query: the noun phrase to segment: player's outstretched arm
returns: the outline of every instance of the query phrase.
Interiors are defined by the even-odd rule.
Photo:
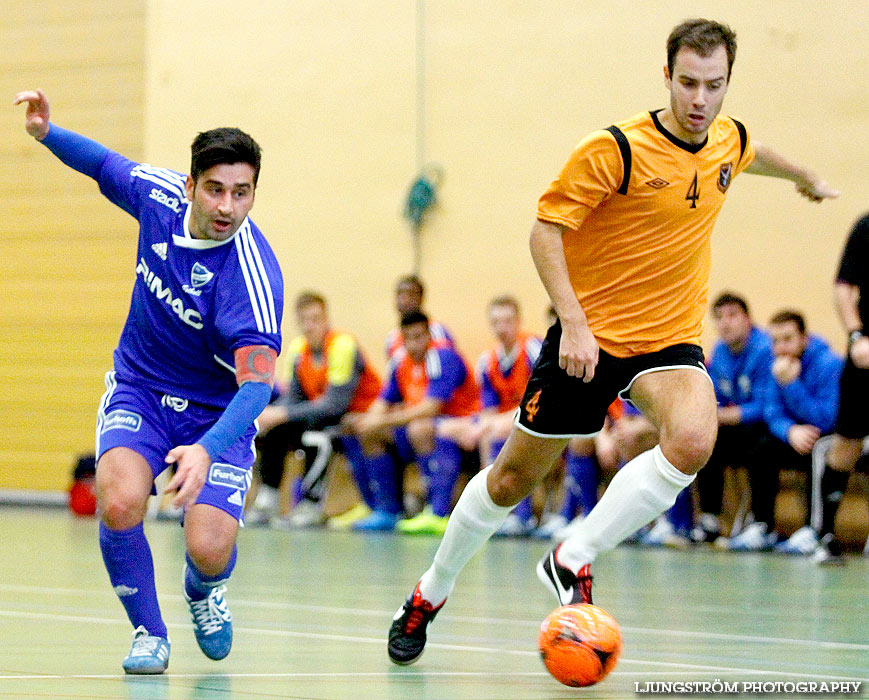
[[[67,166],[97,180],[103,163],[110,152],[106,147],[88,138],[53,124],[49,125],[49,103],[42,90],[38,89],[33,91],[24,91],[17,94],[13,104],[27,103],[25,127],[28,133],[42,143]]]
[[[39,141],[43,140],[47,135],[49,130],[49,103],[46,96],[42,90],[38,88],[36,90],[24,91],[17,93],[12,105],[27,104],[25,127],[27,133]]]
[[[750,173],[785,179],[793,181],[799,193],[814,202],[820,202],[827,198],[837,198],[840,193],[812,171],[795,163],[776,151],[765,145],[755,142],[755,160],[745,171]]]

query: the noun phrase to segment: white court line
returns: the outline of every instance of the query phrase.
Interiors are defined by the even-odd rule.
[[[621,626],[622,631],[630,634],[653,635],[657,637],[690,638],[778,645],[782,644],[815,648],[869,651],[869,644],[805,639],[772,637],[700,631],[693,631]],[[388,611],[305,604],[288,602],[284,603],[240,599],[232,598],[233,606],[265,609],[286,610],[300,610],[333,614],[378,618],[391,617],[394,611]],[[52,596],[61,595],[71,595],[83,597],[92,597],[96,595],[115,598],[114,593],[110,590],[101,589],[96,591],[74,589],[28,586],[9,584],[0,584],[0,591],[31,594],[36,593]],[[489,626],[514,624],[527,626],[535,628],[539,627],[540,621],[453,615],[446,613],[439,616],[440,620],[451,620]],[[184,600],[182,595],[173,593],[160,593],[161,598],[178,601]]]
[[[510,672],[506,674],[502,671],[480,672],[445,671],[415,671],[405,671],[395,670],[379,672],[316,672],[260,673],[219,673],[214,676],[220,679],[319,679],[342,678],[387,678],[393,681],[402,676],[411,679],[427,678],[469,677],[485,678],[496,677],[502,679],[506,677],[549,677],[548,671],[526,672]],[[146,684],[146,680],[133,679],[128,674],[35,674],[33,675],[0,675],[0,681],[13,680],[118,680],[125,679]],[[722,671],[738,671],[747,675],[776,675],[790,677],[803,677],[818,680],[869,682],[868,679],[802,674],[795,674],[773,671],[744,669],[714,668],[709,667],[708,673],[718,673]],[[689,675],[696,676],[697,671],[692,669],[663,671],[622,671],[617,669],[611,672],[610,676],[638,676],[644,678],[655,675],[671,677],[675,675]],[[158,678],[175,679],[202,679],[202,673],[173,673]]]
[[[869,678],[824,675],[776,670],[718,666],[621,658],[619,664],[649,666],[670,669],[666,673],[726,673],[781,676],[789,678],[868,682]],[[285,630],[275,630],[250,627],[235,627],[237,632],[276,637],[297,638],[381,645],[385,642],[382,637],[365,637]],[[119,619],[53,614],[0,611],[0,617],[41,619],[128,626],[128,621]],[[522,650],[429,642],[427,648],[466,653],[475,652],[537,657],[539,652],[526,649]],[[275,674],[275,677],[328,677],[329,674],[289,674]],[[0,680],[44,678],[40,676],[12,676],[0,675]],[[98,677],[72,674],[67,676],[45,676],[44,679],[61,678],[91,678]],[[268,677],[269,674],[226,674],[227,677]],[[190,630],[190,624],[168,623],[167,628]],[[480,675],[504,677],[502,671],[494,671],[490,673],[480,672]],[[613,675],[625,674],[644,675],[645,671],[634,672],[614,671]],[[433,675],[460,673],[464,672],[432,672]],[[111,679],[117,676],[103,676]],[[392,677],[398,671],[392,671]]]

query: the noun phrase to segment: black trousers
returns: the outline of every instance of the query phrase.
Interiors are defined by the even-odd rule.
[[[326,484],[326,469],[332,450],[331,439],[325,448],[328,454],[321,454],[324,446],[309,445],[302,444],[302,435],[307,430],[318,430],[329,426],[316,426],[307,421],[290,421],[276,426],[264,434],[257,437],[255,444],[259,454],[259,470],[262,484],[278,489],[284,474],[286,459],[290,451],[304,450],[305,454],[305,478],[303,484],[304,492],[302,496],[310,500],[319,502],[324,495]],[[316,465],[318,469],[316,474],[311,473],[311,468]]]
[[[699,472],[696,480],[698,491],[701,511],[717,515],[721,514],[724,483],[724,467],[746,467],[750,474],[764,460],[763,452],[766,443],[771,437],[765,422],[720,426],[714,450],[706,466]]]
[[[761,445],[758,464],[748,469],[752,495],[752,509],[756,522],[766,523],[768,533],[774,529],[774,509],[776,497],[779,490],[779,476],[782,469],[795,470],[811,474],[812,458],[811,454],[801,455],[792,446],[771,435]],[[809,513],[810,503],[810,487],[804,491],[805,513]]]

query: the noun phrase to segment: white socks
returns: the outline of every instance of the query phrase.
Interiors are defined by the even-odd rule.
[[[559,551],[559,562],[575,572],[584,565],[593,561],[599,553],[613,548],[630,535],[672,506],[679,493],[694,481],[695,475],[686,475],[670,463],[663,454],[660,447],[656,447],[639,455],[621,468],[612,480],[598,503],[584,520],[576,526]]]
[[[257,495],[254,504],[254,508],[265,511],[276,511],[279,503],[279,489],[261,483],[258,488]]]
[[[431,567],[422,576],[419,586],[422,597],[436,607],[449,595],[460,571],[474,555],[501,525],[514,506],[500,507],[493,502],[487,488],[487,475],[493,466],[489,465],[470,480],[461,495],[455,508],[450,516],[446,530]]]

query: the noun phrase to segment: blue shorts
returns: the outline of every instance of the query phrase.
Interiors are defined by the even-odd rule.
[[[164,460],[168,452],[176,446],[195,444],[222,415],[223,409],[189,402],[185,399],[117,381],[114,372],[108,372],[105,379],[107,389],[101,400],[96,429],[96,452],[97,460],[107,451],[115,447],[127,447],[142,455],[148,463],[155,478],[170,466]],[[251,472],[255,457],[254,438],[256,434],[256,427],[251,425],[241,438],[213,461],[206,480],[196,502],[211,505],[230,514],[242,523],[245,499],[251,483]]]

